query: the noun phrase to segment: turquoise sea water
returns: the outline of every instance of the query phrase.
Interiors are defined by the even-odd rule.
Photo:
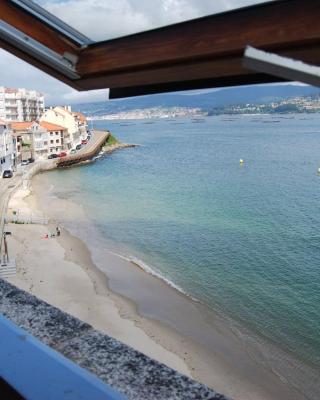
[[[124,142],[140,143],[140,147],[120,151],[84,167],[52,172],[49,176],[59,193],[85,206],[88,215],[96,224],[102,236],[121,251],[134,255],[149,265],[159,274],[172,282],[188,294],[239,322],[256,333],[266,337],[315,367],[320,369],[320,177],[316,174],[320,163],[320,117],[316,115],[279,116],[259,116],[213,117],[199,123],[189,120],[160,120],[153,123],[100,121],[95,123],[96,127],[109,129]],[[245,159],[244,166],[239,165],[239,158]]]

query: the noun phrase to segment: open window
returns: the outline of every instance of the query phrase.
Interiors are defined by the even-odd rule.
[[[110,98],[114,98],[172,91],[281,81],[286,79],[263,72],[258,72],[243,66],[242,60],[244,51],[247,45],[283,56],[290,57],[315,65],[320,65],[320,27],[318,22],[320,7],[318,0],[306,0],[302,3],[298,0],[273,1],[182,22],[147,31],[102,41],[93,41],[50,13],[39,5],[29,0],[1,0],[0,45],[5,49],[78,90],[110,88]]]

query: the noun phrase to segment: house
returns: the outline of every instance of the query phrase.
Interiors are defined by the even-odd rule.
[[[66,128],[46,121],[41,121],[40,123],[36,123],[32,126],[34,141],[34,150],[36,158],[47,158],[48,155],[55,153],[59,153],[63,150],[67,150],[70,137],[68,132]]]
[[[87,120],[84,114],[80,112],[73,112],[72,114],[74,115],[78,122],[78,128],[80,132],[81,138],[84,139],[87,137],[88,125]]]
[[[67,150],[74,146],[80,143],[82,138],[83,140],[87,134],[87,124],[86,119],[84,115],[80,113],[76,113],[72,112],[70,106],[55,106],[57,107],[46,109],[40,119],[40,122],[47,122],[59,125],[66,128],[68,132],[69,136],[69,140],[65,143]]]
[[[10,126],[11,128],[12,136],[15,138],[16,156],[17,163],[21,162],[23,159],[27,159],[33,157],[32,150],[32,133],[30,129],[32,122],[11,122]]]
[[[34,121],[32,122],[15,122],[11,123],[13,134],[17,139],[17,152],[19,159],[25,159],[31,157],[38,158],[46,158],[53,153],[58,153],[67,148],[67,144],[69,140],[69,135],[66,128],[44,121],[39,123]]]
[[[1,177],[4,170],[13,170],[15,166],[15,140],[11,133],[10,125],[6,122],[0,119],[0,167]]]

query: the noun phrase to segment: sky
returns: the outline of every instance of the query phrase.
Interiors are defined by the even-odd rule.
[[[154,28],[223,11],[263,2],[266,0],[36,0],[36,2],[93,40],[104,40]],[[44,93],[46,104],[68,104],[108,100],[108,90],[99,90],[84,92],[78,92],[8,53],[0,48],[0,86],[13,87],[23,87],[29,89],[34,89]]]

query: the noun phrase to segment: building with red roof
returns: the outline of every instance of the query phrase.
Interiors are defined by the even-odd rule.
[[[69,137],[68,131],[66,128],[59,125],[44,121],[38,122],[32,121],[30,122],[12,122],[11,124],[12,134],[17,138],[17,154],[19,159],[26,159],[31,157],[36,158],[47,158],[50,154],[59,153],[63,150],[68,149]]]
[[[85,139],[87,135],[87,121],[85,116],[81,113],[72,111],[70,106],[57,106],[45,110],[43,114],[40,119],[41,123],[45,121],[65,127],[68,131],[70,140],[68,147],[70,148],[77,144],[81,143],[81,139]]]

